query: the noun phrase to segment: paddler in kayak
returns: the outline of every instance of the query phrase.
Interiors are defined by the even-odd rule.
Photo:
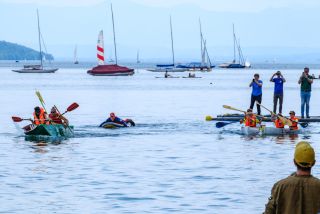
[[[253,114],[252,109],[248,109],[245,115],[245,118],[239,122],[242,124],[243,123],[246,125],[244,126],[251,127],[257,127],[257,124],[261,122],[260,121],[259,118],[258,120],[255,114]]]
[[[36,125],[46,124],[49,125],[49,122],[47,114],[44,109],[39,107],[40,106],[36,106],[34,109],[34,114],[33,112],[34,119],[33,123]]]
[[[63,124],[68,126],[69,125],[69,121],[62,115],[58,112],[57,113],[57,109],[54,107],[51,108],[51,114],[50,112],[49,117],[52,123],[53,122],[55,124]]]
[[[295,118],[295,113],[294,111],[290,111],[289,113],[290,117],[289,120],[293,123],[291,124],[293,125],[289,126],[290,130],[296,130],[300,129],[298,127],[298,122],[299,120],[296,116]]]
[[[274,124],[276,128],[284,128],[285,124],[283,122],[280,118],[281,117],[283,117],[282,114],[279,113],[278,115],[273,115],[275,116],[274,119]]]
[[[109,122],[111,122],[124,125],[126,127],[128,126],[126,122],[118,117],[117,117],[113,111],[112,113],[111,111],[110,116],[105,122],[103,122],[100,126],[104,123]]]

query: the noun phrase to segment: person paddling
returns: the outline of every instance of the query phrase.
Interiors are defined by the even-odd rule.
[[[295,113],[294,111],[290,111],[289,113],[290,117],[289,120],[293,123],[291,124],[293,125],[289,126],[290,130],[296,130],[300,129],[298,127],[298,122],[299,120],[296,116],[295,118]]]
[[[44,109],[39,107],[40,106],[36,106],[34,109],[34,114],[33,112],[34,119],[33,123],[36,125],[46,124],[48,125],[49,123],[48,119],[47,114]]]
[[[248,109],[245,115],[245,118],[244,119],[240,121],[240,123],[244,123],[246,125],[244,126],[251,127],[256,127],[258,122],[259,124],[260,122],[253,113],[252,110],[253,109]]]
[[[283,117],[282,114],[278,113],[280,114],[274,116],[276,117],[274,120],[274,124],[276,128],[284,128],[285,124],[283,122],[280,118],[281,117]]]
[[[69,125],[69,121],[62,115],[58,112],[57,113],[57,109],[54,107],[51,108],[51,114],[50,112],[49,117],[53,123],[58,124],[63,124],[68,126]]]
[[[118,117],[116,116],[114,112],[111,112],[110,115],[110,117],[104,122],[102,124],[107,122],[111,122],[121,124],[125,126],[126,127],[128,126],[126,122]]]

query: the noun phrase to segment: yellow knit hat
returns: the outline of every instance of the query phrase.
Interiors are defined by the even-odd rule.
[[[305,141],[300,141],[296,146],[294,155],[294,159],[296,163],[300,166],[304,168],[308,168],[312,167],[315,163],[315,154],[314,150],[309,143]]]

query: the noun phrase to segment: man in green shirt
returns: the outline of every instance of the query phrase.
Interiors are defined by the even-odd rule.
[[[294,158],[294,163],[297,167],[297,171],[288,177],[279,181],[274,185],[272,189],[271,196],[266,206],[264,214],[315,214],[320,213],[320,180],[316,178],[311,175],[311,169],[315,163],[315,154],[314,150],[308,142],[301,141],[297,144],[295,149]]]
[[[310,118],[309,113],[309,105],[311,94],[311,85],[313,82],[313,78],[310,74],[309,76],[309,68],[307,67],[305,67],[303,72],[298,82],[300,85],[301,83],[301,117],[304,118],[304,110],[306,105],[306,117],[309,118]]]

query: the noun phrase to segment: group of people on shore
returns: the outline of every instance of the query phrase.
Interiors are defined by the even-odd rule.
[[[300,84],[301,111],[301,118],[304,118],[305,114],[306,109],[306,118],[310,118],[310,108],[309,104],[310,102],[312,85],[314,77],[309,74],[309,68],[305,67],[297,83]],[[272,75],[269,82],[274,82],[273,110],[276,115],[278,100],[279,102],[279,113],[282,114],[282,108],[284,96],[283,84],[287,81],[286,80],[280,71],[278,71]],[[253,109],[255,102],[262,103],[262,91],[263,81],[259,79],[260,75],[256,73],[253,78],[248,87],[252,87],[250,109]],[[261,111],[260,105],[257,105],[257,114],[260,115]]]

